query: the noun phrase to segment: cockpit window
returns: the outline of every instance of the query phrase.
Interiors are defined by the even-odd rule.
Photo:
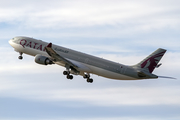
[[[17,38],[15,37],[11,39],[11,40],[15,42],[16,40],[17,42]]]
[[[15,38],[10,39],[13,40],[15,40]]]
[[[19,43],[19,39],[15,37],[10,40],[16,43]]]

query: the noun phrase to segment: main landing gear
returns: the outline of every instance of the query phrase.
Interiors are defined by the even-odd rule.
[[[22,54],[24,53],[20,52],[19,51],[20,57],[19,55],[18,59],[22,60],[23,58]]]
[[[85,80],[86,78],[88,83],[93,83],[93,79],[89,77],[91,76],[88,74],[86,74],[83,76]]]
[[[68,71],[64,71],[63,74],[66,75],[67,75],[67,79],[73,80],[71,79],[73,79],[73,76],[69,74],[71,73]]]
[[[91,78],[90,77],[89,72],[88,74],[84,74],[83,78],[88,80],[86,81],[89,83],[93,83],[93,79]],[[65,71],[62,73],[68,77],[66,78],[72,80],[73,79],[73,75],[70,75],[70,71],[66,70],[68,71]]]

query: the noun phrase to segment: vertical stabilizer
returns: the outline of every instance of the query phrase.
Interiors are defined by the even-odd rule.
[[[150,73],[152,73],[155,68],[158,64],[161,59],[165,53],[167,51],[164,49],[160,48],[158,49],[151,54],[139,63],[136,65],[134,67],[142,69]]]

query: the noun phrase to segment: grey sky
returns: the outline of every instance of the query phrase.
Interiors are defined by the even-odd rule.
[[[15,0],[0,0],[0,42],[1,40],[0,50],[0,119],[5,120],[28,120],[32,119],[37,120],[56,120],[60,119],[67,120],[156,120],[180,120],[180,84],[179,80],[180,56],[180,36],[179,32],[180,28],[180,9],[179,7],[180,1],[176,0],[128,0],[124,1],[120,0],[75,0],[68,0],[64,1],[54,0],[49,1],[39,0]],[[120,81],[112,80],[92,75],[94,83],[89,85],[81,76],[77,76],[71,81],[67,80],[62,74],[64,68],[56,65],[48,66],[44,66],[36,64],[33,57],[25,55],[22,62],[17,59],[18,55],[8,43],[8,40],[19,35],[32,37],[63,46],[125,64],[133,65],[140,61],[145,57],[155,50],[160,47],[167,49],[167,52],[161,62],[164,64],[153,72],[156,74],[177,77],[177,80],[161,79],[153,80],[131,81]]]

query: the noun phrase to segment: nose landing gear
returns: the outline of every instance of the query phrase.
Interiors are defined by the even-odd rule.
[[[18,59],[22,60],[24,58],[21,56],[19,56]]]
[[[22,60],[23,58],[22,54],[24,53],[20,52],[19,51],[20,57],[19,55],[18,59]]]

